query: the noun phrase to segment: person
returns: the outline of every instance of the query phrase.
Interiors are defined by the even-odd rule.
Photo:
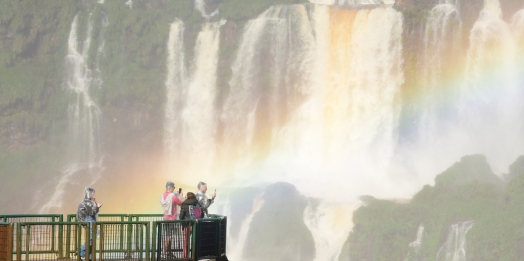
[[[198,205],[198,201],[195,194],[191,192],[187,192],[185,201],[183,202],[182,203],[179,218],[180,216],[180,220],[189,219],[190,219],[192,213],[190,211],[190,206],[196,206]]]
[[[207,184],[204,182],[200,181],[197,186],[198,190],[196,197],[198,202],[201,207],[204,214],[204,218],[208,218],[208,210],[209,206],[213,203],[216,196],[216,192],[213,193],[209,199],[206,195],[207,189]]]
[[[90,222],[88,223],[96,222],[96,218],[99,211],[102,206],[102,203],[97,203],[95,196],[95,190],[91,188],[85,188],[84,193],[84,198],[82,202],[78,205],[77,212],[77,220],[81,222]],[[86,243],[84,243],[80,250],[80,255],[83,259],[85,257]],[[89,237],[89,245],[92,246],[92,231]],[[91,254],[90,257],[91,259]]]
[[[186,192],[186,198],[182,203],[179,218],[180,216],[180,220],[185,220],[190,219],[193,214],[192,215],[190,206],[191,207],[197,206],[198,202],[194,193],[190,192]],[[192,232],[192,228],[189,223],[184,223],[183,226],[184,226],[183,231],[183,238],[184,242],[183,247],[183,254],[182,258],[188,258],[188,250],[187,252],[188,240],[189,236]]]
[[[182,202],[179,197],[180,195],[175,195],[174,191],[175,189],[175,184],[171,181],[167,181],[166,186],[166,190],[160,197],[160,202],[164,211],[163,220],[170,221],[177,220],[177,206],[181,206]],[[168,248],[171,244],[172,239],[172,235],[174,235],[175,229],[175,224],[164,224],[163,227],[164,239],[165,239],[162,250],[162,255],[165,256]]]

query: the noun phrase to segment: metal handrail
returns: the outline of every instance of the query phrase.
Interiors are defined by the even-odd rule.
[[[118,217],[121,221],[73,222],[40,222],[36,221],[28,222],[18,222],[13,225],[13,249],[11,253],[15,254],[16,261],[30,260],[30,255],[34,255],[38,258],[44,258],[71,259],[81,261],[79,252],[83,237],[86,243],[87,253],[91,253],[93,260],[97,260],[96,255],[101,259],[105,256],[122,255],[123,259],[129,259],[138,258],[145,261],[156,260],[162,245],[162,225],[167,224],[176,224],[177,240],[183,240],[184,250],[180,245],[179,251],[186,253],[186,258],[171,260],[197,260],[202,257],[207,256],[221,257],[225,255],[225,245],[227,218],[223,216],[213,215],[209,218],[194,220],[178,220],[172,221],[158,220],[164,215],[154,214],[101,214],[98,218],[111,217]],[[54,217],[58,218],[62,215],[2,215],[12,217]],[[68,220],[76,220],[76,215],[68,215]],[[91,247],[87,243],[91,235],[93,242]],[[37,240],[38,247],[32,246],[33,240]],[[149,220],[138,221],[143,218],[149,218]],[[36,226],[41,228],[30,229]],[[204,236],[209,238],[203,240]]]
[[[7,214],[5,215],[0,215],[0,220],[7,223],[16,224],[22,222],[32,222],[30,221],[25,221],[12,220],[15,219],[51,219],[50,222],[63,222],[63,214]],[[12,226],[12,231],[11,235],[13,244],[13,254],[15,254],[15,249],[14,244],[17,233],[16,226]],[[61,243],[62,237],[58,237],[59,242],[58,243],[59,245],[63,244]],[[54,241],[55,240],[54,229],[52,239]],[[63,232],[61,227],[58,233],[60,234]],[[53,246],[55,245],[53,241]]]

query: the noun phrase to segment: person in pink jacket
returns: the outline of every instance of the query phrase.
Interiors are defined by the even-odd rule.
[[[171,180],[166,183],[166,190],[160,197],[160,202],[163,209],[163,219],[167,221],[177,220],[177,206],[179,206],[183,203],[179,197],[180,195],[174,193],[175,185]],[[168,248],[171,244],[172,238],[175,234],[175,224],[163,224],[163,236],[164,242],[162,250],[162,255],[165,256]]]

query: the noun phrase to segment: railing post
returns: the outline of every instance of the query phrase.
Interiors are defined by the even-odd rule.
[[[21,261],[21,230],[21,226],[22,225],[18,224],[16,226],[17,231],[16,236],[17,244],[16,248],[17,246],[17,261]]]
[[[82,225],[76,225],[76,236],[75,238],[76,244],[77,260],[80,261],[81,259],[80,253],[80,249],[82,244],[82,233],[84,226]],[[86,236],[88,231],[87,225],[85,229],[86,234]]]
[[[120,248],[123,252],[124,250],[124,235],[125,227],[123,224],[120,228],[121,236],[120,244]],[[124,216],[121,216],[121,222],[124,222]],[[131,230],[128,230],[128,234],[129,232]],[[127,257],[130,258],[130,256]],[[129,216],[128,219],[129,221]]]
[[[104,241],[104,237],[105,231],[104,224],[100,224],[100,235],[99,248],[99,252],[100,260],[103,260]]]
[[[90,222],[90,230],[91,228],[90,235],[90,246],[91,248],[89,253],[93,254],[92,255],[91,260],[96,260],[96,246],[97,230],[97,226],[96,222]],[[85,258],[88,259],[88,257]]]
[[[59,253],[58,258],[60,259],[64,257],[63,252],[63,235],[64,237],[63,230],[63,217],[61,214],[59,217],[59,221],[60,225],[58,227],[58,235],[59,233],[58,242],[58,249]]]
[[[151,254],[151,260],[155,261],[156,259],[156,252],[157,234],[157,221],[153,221],[152,224],[152,238],[151,247],[151,251],[150,256]]]
[[[70,250],[71,238],[71,226],[72,225],[68,224],[66,230],[66,251],[64,257],[65,257],[69,258]]]
[[[30,232],[31,228],[28,224],[26,227],[27,236],[26,234],[26,259],[25,259],[26,261],[29,260],[30,241],[31,234]]]
[[[55,230],[54,230],[55,228],[52,224],[51,226],[51,252],[54,252],[55,250]],[[54,223],[55,223],[55,220],[56,216],[52,216],[51,218],[51,222]]]
[[[146,261],[150,261],[150,236],[149,238],[150,232],[150,225],[151,223],[147,222],[149,223],[145,223],[146,229],[146,249],[145,253],[146,257]]]
[[[143,247],[143,229],[141,225],[139,224],[135,225],[133,225],[134,227],[135,240],[136,250],[139,254],[140,255],[139,259],[142,260],[143,260],[141,253],[142,253]]]
[[[192,257],[195,261],[196,260],[198,259],[197,254],[199,252],[198,249],[200,247],[197,243],[197,235],[199,234],[197,230],[201,229],[200,228],[199,223],[197,218],[194,222],[194,225],[192,233],[192,242],[193,246],[192,248],[193,252]]]
[[[131,259],[131,250],[132,228],[130,224],[127,224],[127,252],[126,259]]]
[[[185,254],[186,254],[185,258],[189,258],[191,255],[189,252],[191,244],[191,240],[189,240],[191,237],[191,233],[193,230],[193,223],[190,221],[184,221],[187,223],[182,226],[185,226],[185,229],[182,230],[184,235],[183,234],[184,240],[184,246],[186,249]]]

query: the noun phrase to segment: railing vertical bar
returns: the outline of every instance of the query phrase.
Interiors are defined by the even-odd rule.
[[[157,232],[157,221],[153,221],[152,224],[153,224],[151,230],[152,228],[152,235],[151,250],[150,254],[152,261],[155,261],[156,259],[156,252]]]
[[[124,249],[124,226],[121,226],[120,229],[120,250],[123,251],[124,251],[125,247]],[[124,216],[122,216],[121,219],[121,221],[124,221]],[[129,231],[128,232],[129,234]]]
[[[129,259],[131,259],[131,229],[132,229],[130,225],[128,223],[127,225],[127,236],[126,234],[127,242],[127,254],[126,258]]]
[[[192,233],[192,246],[193,244],[192,253],[193,251],[192,256],[194,260],[197,260],[197,251],[199,247],[199,246],[196,239],[198,234],[199,226],[200,228],[198,220],[195,220]]]
[[[71,235],[71,226],[72,225],[68,224],[66,230],[66,252],[64,257],[70,258],[70,253]]]
[[[16,235],[17,245],[16,247],[17,249],[16,253],[17,251],[16,257],[17,255],[17,261],[21,261],[21,240],[22,242],[21,233],[21,224],[17,224],[16,227],[17,231]]]
[[[90,248],[91,246],[90,252],[92,255],[92,260],[96,260],[96,248],[97,230],[97,226],[96,222],[90,222],[90,230],[91,228],[90,234],[90,238],[89,242]],[[87,260],[87,257],[86,258]]]
[[[150,235],[150,222],[149,222],[145,224],[146,228],[146,253],[145,251],[146,257],[146,261],[150,261]]]
[[[29,260],[29,253],[30,243],[29,245],[30,241],[30,226],[26,226],[26,234],[27,232],[26,237],[26,259],[24,260]]]
[[[83,226],[81,225],[77,225],[76,228],[76,238],[75,236],[76,245],[77,259],[79,261],[81,260],[80,252],[82,236]]]
[[[51,226],[51,252],[54,252],[55,250],[55,235],[54,226]],[[54,223],[55,223],[55,220],[56,216],[52,216],[54,217],[51,217],[51,222]]]
[[[100,260],[103,260],[104,244],[105,228],[104,224],[100,224],[100,233],[99,248],[99,252]]]
[[[62,214],[59,218],[59,222],[60,224],[58,227],[58,235],[59,233],[58,244],[59,244],[58,249],[59,253],[58,258],[61,259],[62,259],[64,255],[63,254],[63,218]]]

